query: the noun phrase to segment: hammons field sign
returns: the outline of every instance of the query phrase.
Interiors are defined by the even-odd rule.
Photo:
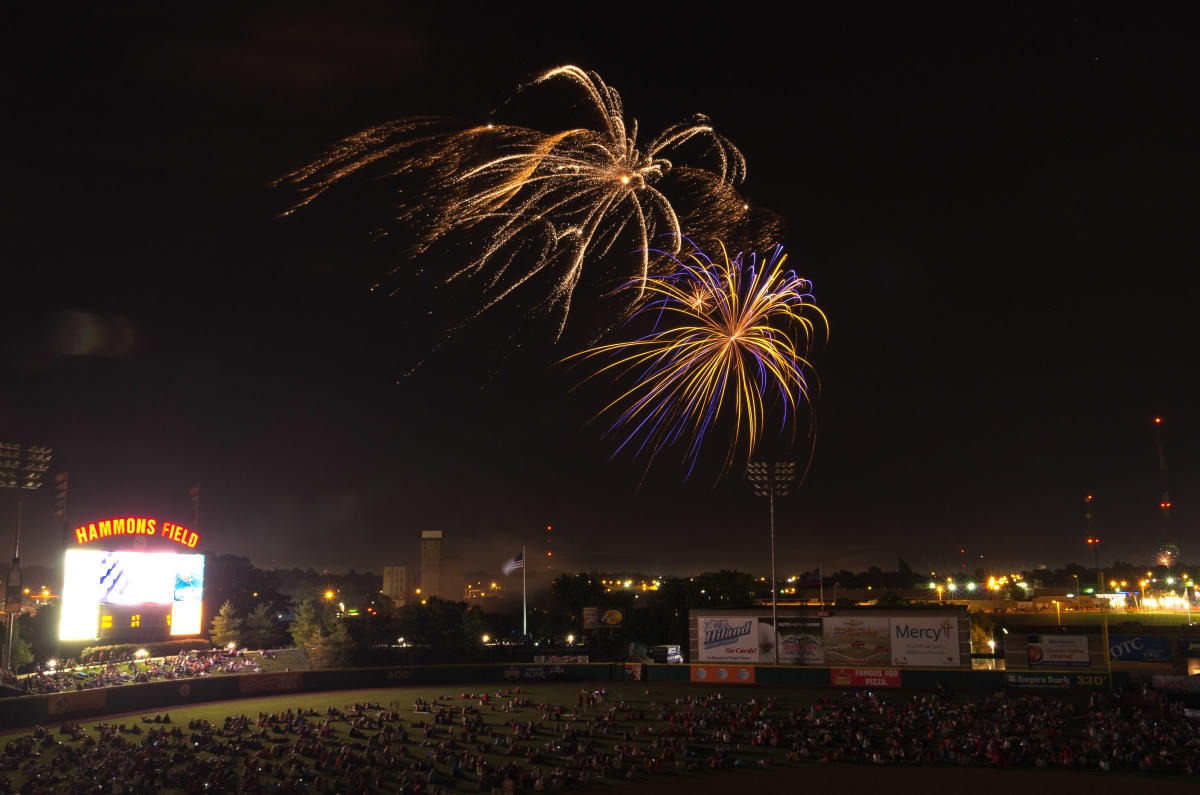
[[[199,534],[179,524],[167,521],[160,524],[156,517],[118,517],[78,526],[74,531],[77,543],[81,545],[106,540],[119,540],[138,536],[145,537],[156,536],[193,549],[198,545]]]

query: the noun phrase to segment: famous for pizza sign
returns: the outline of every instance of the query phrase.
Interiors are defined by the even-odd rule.
[[[1027,646],[1028,665],[1033,666],[1060,667],[1087,667],[1090,663],[1088,637],[1084,635],[1030,635]]]
[[[901,671],[897,669],[843,668],[835,668],[830,670],[830,683],[835,686],[844,687],[901,687],[902,679]]]

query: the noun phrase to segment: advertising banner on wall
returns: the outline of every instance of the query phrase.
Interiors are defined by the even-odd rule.
[[[700,661],[721,661],[757,663],[760,655],[758,618],[748,616],[730,617],[726,616],[716,617],[706,616],[699,620],[699,634],[698,643]]]
[[[1200,677],[1168,674],[1152,674],[1152,686],[1155,690],[1177,692],[1200,693]]]
[[[1163,663],[1171,663],[1173,658],[1171,644],[1173,638],[1165,636],[1126,635],[1111,635],[1109,639],[1109,652],[1112,662]]]
[[[47,709],[50,715],[67,714],[88,709],[98,709],[106,706],[106,688],[92,688],[79,691],[68,691],[52,694],[47,701]]]
[[[1029,635],[1027,648],[1028,664],[1032,666],[1059,667],[1088,667],[1090,660],[1087,635]]]
[[[823,643],[825,662],[832,664],[887,664],[892,662],[890,630],[890,618],[884,617],[832,616],[823,619]]]
[[[1007,672],[1005,678],[1007,686],[1017,689],[1038,690],[1093,690],[1110,688],[1107,674],[1091,674],[1032,672]]]
[[[245,695],[276,692],[281,691],[302,689],[302,674],[297,672],[289,673],[251,675],[239,677],[239,695]]]
[[[895,669],[845,668],[836,668],[830,670],[831,684],[835,686],[866,687],[900,687],[902,680],[901,672]]]
[[[691,665],[690,682],[705,682],[739,684],[755,684],[755,666],[719,665]]]
[[[823,627],[821,618],[781,618],[779,622],[779,662],[783,664],[806,665],[822,665],[825,661],[823,642]]]
[[[957,620],[950,617],[892,617],[891,622],[891,663],[899,665],[911,665],[933,667],[959,666],[960,654]]]

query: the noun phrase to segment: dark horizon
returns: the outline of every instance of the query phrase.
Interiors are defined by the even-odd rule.
[[[1101,537],[1100,560],[1148,563],[1161,543],[1177,543],[1186,561],[1198,547],[1198,431],[1194,359],[1196,104],[1185,100],[1200,75],[1192,20],[1163,13],[1114,16],[1067,8],[1014,13],[980,27],[969,17],[808,12],[793,31],[779,32],[777,19],[656,16],[636,36],[615,20],[566,12],[551,23],[466,9],[396,9],[374,2],[326,12],[319,4],[158,8],[18,3],[8,35],[10,188],[3,217],[7,274],[0,440],[55,447],[53,471],[71,470],[71,524],[130,514],[192,524],[189,488],[201,484],[201,548],[249,557],[259,567],[353,569],[416,564],[421,529],[442,529],[468,569],[495,569],[525,544],[533,561],[553,525],[556,567],[669,573],[724,568],[761,572],[767,567],[767,507],[736,469],[714,486],[722,446],[707,451],[706,475],[682,482],[681,451],[664,454],[642,483],[645,459],[610,455],[592,393],[572,391],[581,374],[557,363],[608,320],[597,301],[553,344],[553,326],[506,307],[463,331],[406,378],[439,338],[424,312],[443,309],[420,287],[389,300],[368,290],[383,271],[406,260],[399,247],[352,233],[363,197],[345,196],[300,217],[278,218],[288,198],[270,184],[346,136],[387,119],[428,114],[483,120],[533,74],[566,62],[599,72],[647,133],[701,111],[747,155],[744,196],[787,220],[786,248],[833,323],[829,343],[813,357],[821,383],[816,446],[808,482],[776,505],[779,570],[893,568],[902,556],[916,571],[955,567],[963,554],[998,570],[1093,562],[1088,533]],[[60,536],[50,484],[26,499],[21,561],[49,565]],[[1162,519],[1154,417],[1160,415],[1173,512]],[[0,492],[0,557],[9,557],[13,493]],[[541,110],[552,123],[564,108],[557,93]],[[1095,495],[1095,530],[1084,519],[1086,494]]]

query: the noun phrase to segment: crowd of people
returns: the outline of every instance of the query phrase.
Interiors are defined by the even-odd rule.
[[[174,656],[138,660],[112,661],[96,665],[78,665],[71,661],[66,661],[56,669],[43,668],[36,672],[22,676],[7,676],[3,683],[29,694],[42,694],[179,678],[210,676],[219,673],[254,673],[262,671],[258,659],[246,657],[243,651],[223,650],[181,652]]]
[[[892,704],[878,694],[861,694],[851,703],[823,702],[803,711],[794,711],[787,720],[757,726],[750,736],[753,745],[785,743],[789,760],[867,764],[946,764],[1003,767],[1052,767],[1196,775],[1200,768],[1200,726],[1186,718],[1182,704],[1172,700],[1123,705],[1119,699],[1106,703],[1095,693],[1085,705],[1034,696],[998,695],[978,701],[958,701],[935,695]]]
[[[605,781],[688,771],[809,763],[884,765],[962,765],[1135,771],[1195,776],[1200,767],[1200,726],[1188,721],[1180,705],[1168,701],[1131,704],[1094,696],[1086,703],[1003,693],[977,700],[956,699],[941,693],[904,697],[862,692],[821,698],[805,706],[783,706],[774,699],[683,692],[671,699],[649,690],[636,706],[601,690],[582,689],[573,704],[549,704],[518,688],[417,701],[403,716],[394,704],[360,703],[318,712],[300,708],[269,714],[228,716],[220,726],[196,719],[182,725],[167,715],[148,715],[132,725],[100,723],[93,734],[71,721],[52,731],[42,728],[5,744],[0,763],[0,792],[45,793],[95,792],[98,782],[117,782],[110,792],[324,792],[557,791]]]

